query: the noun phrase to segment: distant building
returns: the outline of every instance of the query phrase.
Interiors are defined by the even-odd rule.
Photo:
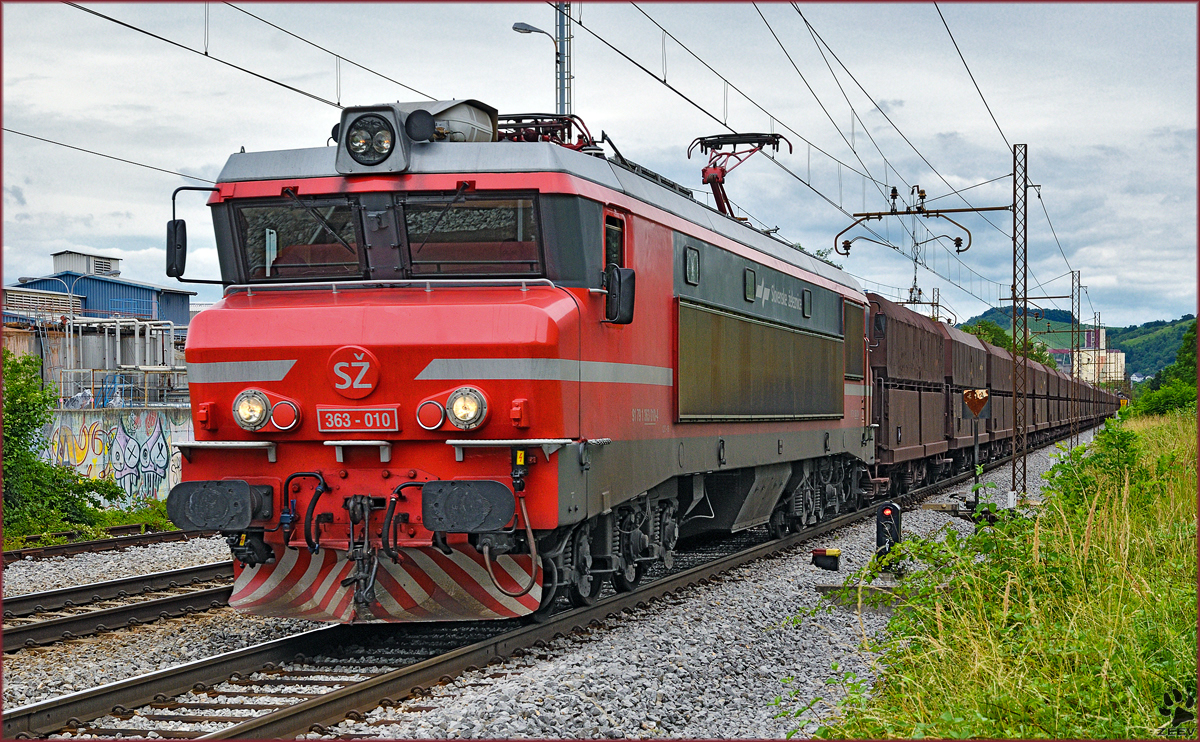
[[[4,292],[4,312],[8,321],[10,315],[45,319],[57,312],[64,316],[72,314],[66,293],[75,306],[73,316],[99,319],[130,317],[145,320],[171,321],[177,328],[186,328],[190,320],[189,301],[197,292],[123,279],[116,275],[100,275],[120,271],[120,259],[72,251],[62,251],[53,255],[54,272],[48,276],[6,286]]]
[[[1048,349],[1059,370],[1070,373],[1074,363],[1077,376],[1085,382],[1096,384],[1124,381],[1125,367],[1125,355],[1122,350],[1106,348],[1106,329],[1100,328],[1098,332],[1094,329],[1087,329],[1083,331],[1081,339],[1082,345],[1077,359],[1072,358],[1070,349]]]
[[[119,278],[121,259],[67,250],[54,253],[52,275],[24,278],[3,288],[4,346],[15,352],[40,356],[44,380],[58,384],[61,406],[152,404],[178,404],[187,400],[182,351],[191,316],[190,299],[196,292]]]
[[[1067,349],[1058,349],[1050,348],[1049,352],[1058,370],[1062,370],[1069,373],[1071,366],[1071,352]]]
[[[191,302],[189,308],[191,318],[193,318],[200,312],[212,307],[216,302]]]

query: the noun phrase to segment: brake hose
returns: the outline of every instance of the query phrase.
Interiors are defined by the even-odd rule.
[[[324,479],[317,475],[320,481],[308,506],[304,522],[304,529],[305,539],[310,553],[315,554],[319,548],[319,543],[313,532],[312,525],[313,518],[316,506],[321,496],[327,489]]]
[[[390,536],[393,530],[393,522],[396,506],[399,500],[403,498],[402,491],[409,487],[423,487],[424,482],[411,481],[402,483],[393,490],[394,497],[390,500],[385,513],[382,531],[380,535],[381,539],[381,549],[385,555],[391,558],[395,561],[399,559],[398,549],[391,543]]]
[[[536,542],[525,504],[525,499],[522,494],[518,499],[530,547],[530,554],[532,561],[531,581],[521,592],[513,593],[508,591],[500,585],[494,574],[490,557],[490,544],[485,542],[483,546],[483,555],[486,570],[496,588],[503,594],[509,597],[518,598],[528,594],[536,583],[539,569],[539,565]]]

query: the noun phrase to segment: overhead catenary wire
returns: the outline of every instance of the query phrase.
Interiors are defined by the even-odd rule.
[[[317,95],[262,74],[234,64],[197,49],[159,35],[83,6],[73,2],[66,2],[65,4],[87,13],[179,48],[193,53],[204,58],[209,59],[252,76],[338,109],[343,108],[338,103],[328,100]]]
[[[824,39],[820,35],[804,15],[794,1],[791,5],[801,18],[810,33],[829,53],[860,90],[875,107],[885,119],[912,150],[951,191],[948,195],[956,195],[969,207],[974,208],[972,204],[962,196],[961,192],[969,189],[954,189],[947,180],[914,145],[892,120],[847,67]],[[958,263],[961,268],[965,268],[968,272],[983,281],[996,287],[998,298],[1005,284],[986,278],[962,262],[955,254],[951,254],[940,239],[937,243]],[[1010,237],[1010,235],[990,221],[986,216],[980,214],[982,219],[1006,237]],[[934,271],[938,275],[956,286],[963,287],[948,277]],[[983,299],[969,289],[967,292],[993,306],[990,300]],[[900,177],[898,171],[896,177]]]
[[[756,3],[753,6],[789,62],[829,120],[837,130],[843,141],[851,150],[868,175],[869,179],[875,184],[882,197],[886,200],[887,195],[880,186],[879,181],[870,175],[870,170],[859,155],[852,142],[848,140],[835,121],[824,104],[800,69],[782,41]],[[885,170],[889,168],[896,173],[908,189],[912,186],[900,175],[896,169],[887,159],[870,133],[869,129],[857,114],[853,105],[837,77],[837,76],[821,48],[820,44],[817,39],[810,25],[809,30],[813,37],[813,41],[826,64],[830,73],[842,94],[844,99],[849,107],[853,116],[859,120],[864,131],[885,163]],[[915,233],[901,221],[901,226],[916,244],[917,240]],[[913,257],[914,262],[921,264],[915,251]],[[942,278],[953,284],[952,280],[947,277]],[[924,266],[928,270],[927,262]],[[941,237],[938,238],[940,244]]]
[[[659,83],[670,90],[706,116],[730,132],[737,131],[729,126],[714,114],[706,109],[676,87],[661,78],[596,32],[584,24],[578,23],[577,25],[605,46],[639,69]],[[1000,296],[1001,284],[984,277],[976,271],[955,258],[959,265],[978,278],[981,284],[988,284],[997,288],[997,299],[988,298],[981,296],[973,290],[955,282],[950,276],[942,273],[927,263],[919,264],[925,269],[970,295],[990,306],[995,306],[995,302]],[[803,184],[821,198],[847,217],[853,216],[847,210],[817,189],[808,181],[801,177],[765,150],[762,154],[770,160],[781,169]],[[680,42],[657,22],[650,18],[652,22],[683,48],[716,76],[727,83],[728,79],[723,76],[688,47]],[[879,240],[881,244],[885,244],[900,254],[908,255],[903,249],[891,243],[885,237],[869,227],[863,226],[866,230]],[[730,82],[729,85],[736,91],[746,97],[738,87]],[[866,176],[850,166],[846,165],[848,169],[860,175]],[[551,7],[558,8],[554,3],[546,2]],[[782,125],[790,131],[793,130],[781,121]],[[772,115],[760,106],[755,104],[761,110]],[[841,162],[831,156],[829,157],[836,162]],[[645,11],[638,9],[649,18]],[[807,143],[809,141],[801,137]],[[951,187],[947,181],[947,187]],[[944,177],[942,182],[946,182]],[[774,120],[779,121],[776,117]]]
[[[881,107],[875,102],[876,107],[884,118],[917,155],[946,186],[951,189],[953,195],[958,195],[959,199],[970,208],[975,208],[960,192],[956,192],[948,181],[916,147]],[[807,19],[796,3],[792,1],[791,5],[811,31],[820,41],[864,95],[874,103],[875,99],[869,94],[861,84]],[[1012,237],[984,215],[980,214],[981,218],[996,230],[1007,237]]]
[[[716,123],[732,133],[737,133],[735,129],[729,126],[717,116],[703,107],[676,87],[658,76],[617,47],[581,22],[574,23],[608,48],[664,86]],[[764,152],[769,159],[786,172],[791,175],[832,206],[847,216],[851,216],[847,211],[805,180],[782,164],[775,158]],[[546,3],[557,10],[557,4],[550,2]],[[711,70],[710,65],[704,65]],[[881,235],[875,234],[882,239]]]
[[[926,200],[926,205],[940,199],[959,194],[959,193],[986,185],[1005,179],[1009,179],[1013,176],[1011,172],[1004,175],[993,178],[989,180],[949,192]]]
[[[962,63],[989,115],[1005,143],[1010,152],[1012,147],[997,120],[970,68],[953,34],[949,28],[948,24],[937,3],[935,1],[934,6],[949,36]],[[1070,271],[1071,267],[1055,231],[1044,202],[1041,196],[1040,186],[1037,190],[1038,199],[1042,206],[1043,210],[1059,251]]]
[[[47,139],[2,126],[3,131],[58,146],[77,151],[164,173],[215,185],[215,181],[200,177],[166,169],[84,148],[67,144],[63,142]]]
[[[1072,270],[1069,262],[1062,247],[1061,243],[1058,238],[1052,222],[1049,215],[1044,202],[1041,196],[1040,188],[1037,189],[1037,194],[1039,202],[1042,206],[1044,213],[1059,251],[1068,267],[1068,270]]]
[[[933,2],[937,12],[968,74],[992,120],[1005,143],[1008,150],[1012,152],[1012,147],[997,121],[995,116],[986,100],[967,63],[944,17],[937,3]]]
[[[362,70],[431,100],[436,100],[436,97],[424,92],[371,68],[349,59],[345,56],[322,46],[293,32],[229,2],[224,2],[225,5],[302,42],[333,56],[338,59]]]
[[[818,104],[843,141],[851,150],[866,174],[866,178],[872,181],[882,197],[886,200],[887,196],[884,191],[884,185],[871,174],[869,169],[857,152],[854,146],[847,138],[826,107],[799,68],[785,46],[756,3],[751,3],[795,71]],[[851,105],[852,114],[854,109]]]
[[[630,3],[663,33],[666,37],[671,39],[698,62],[712,73],[749,103],[766,115],[773,121],[778,123],[797,138],[834,162],[863,177],[869,177],[812,142],[773,114],[747,95],[743,90],[724,76],[663,26],[636,3]],[[592,30],[584,28],[595,37],[599,38]],[[607,41],[601,41],[614,49]],[[656,79],[661,79],[651,73]]]

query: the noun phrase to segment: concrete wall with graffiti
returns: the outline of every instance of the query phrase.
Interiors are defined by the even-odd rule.
[[[70,466],[83,476],[112,479],[130,496],[136,499],[164,499],[172,486],[180,481],[181,454],[170,444],[194,439],[189,408],[113,408],[106,409],[57,410],[44,433],[49,445],[43,457],[57,464]]]

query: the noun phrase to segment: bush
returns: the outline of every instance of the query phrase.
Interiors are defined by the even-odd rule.
[[[4,528],[6,538],[98,526],[103,518],[100,508],[103,499],[120,503],[126,495],[114,481],[84,478],[68,467],[52,465],[38,457],[47,444],[41,432],[49,419],[57,394],[53,385],[42,387],[40,358],[28,355],[19,356],[3,348],[3,480]]]
[[[1173,379],[1157,389],[1145,392],[1133,405],[1135,414],[1148,415],[1162,415],[1173,411],[1190,409],[1195,410],[1197,403],[1197,390],[1194,382],[1190,383],[1177,379]]]

